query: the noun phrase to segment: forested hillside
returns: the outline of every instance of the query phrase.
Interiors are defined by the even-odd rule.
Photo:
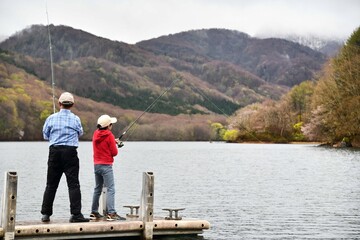
[[[218,122],[225,124],[224,118],[217,115],[231,115],[237,110],[250,104],[271,100],[278,100],[294,85],[313,78],[326,60],[325,55],[299,44],[280,39],[262,39],[252,38],[243,33],[222,29],[214,29],[190,31],[149,40],[133,45],[106,39],[66,26],[50,26],[54,63],[54,80],[57,92],[70,91],[85,101],[87,108],[75,108],[84,118],[84,122],[90,132],[92,124],[101,112],[105,111],[103,106],[89,108],[90,105],[107,104],[118,113],[125,113],[145,110],[165,89],[175,82],[174,86],[163,96],[151,110],[150,117],[157,121],[143,126],[146,131],[141,131],[143,135],[133,135],[134,139],[159,140],[207,140],[211,138],[212,133],[211,123]],[[40,129],[44,120],[51,112],[51,98],[49,88],[52,82],[50,67],[48,27],[40,25],[34,25],[14,35],[0,44],[0,51],[2,73],[0,77],[2,96],[0,103],[0,111],[5,113],[1,119],[1,140],[17,139],[34,140],[41,139],[40,135],[34,132]],[[126,118],[120,127],[125,128],[134,118],[125,114]],[[173,128],[174,135],[165,134]],[[16,123],[14,127],[8,129],[12,122]],[[186,123],[181,129],[177,124]],[[85,139],[91,138],[88,131]],[[27,111],[33,108],[38,111]]]
[[[211,29],[207,30],[195,30],[149,40],[137,43],[136,45],[160,55],[164,55],[188,64],[186,70],[201,78],[208,79],[207,70],[203,71],[204,66],[213,65],[212,69],[219,73],[225,80],[231,77],[221,74],[222,71],[226,73],[226,68],[222,66],[223,62],[232,64],[226,67],[233,68],[244,71],[238,82],[245,84],[249,88],[256,88],[259,80],[264,80],[268,83],[280,85],[293,86],[313,77],[315,72],[319,70],[326,59],[325,55],[302,45],[282,39],[263,39],[253,38],[246,34],[241,32],[222,29]],[[175,68],[180,67],[178,61],[169,61]],[[222,82],[220,76],[215,76],[216,81]],[[231,86],[227,81],[226,84],[227,88]]]
[[[250,105],[240,110],[231,118],[230,123],[227,130],[224,126],[217,126],[218,131],[225,140],[238,142],[245,141],[265,141],[278,142],[301,141],[321,141],[336,146],[360,146],[360,31],[359,27],[349,38],[339,53],[328,61],[323,67],[315,81],[306,81],[294,87],[278,101],[268,100],[262,103],[258,103]]]
[[[34,76],[3,60],[8,55],[3,51],[0,56],[0,141],[33,140],[42,140],[42,127],[45,120],[53,111],[52,98],[52,90],[50,85]],[[224,116],[214,114],[210,115],[189,115],[181,114],[175,117],[166,114],[146,113],[141,119],[129,132],[123,140],[166,140],[173,141],[196,140],[209,140],[214,138],[211,127],[211,123],[216,122],[226,123]],[[78,115],[81,119],[84,130],[84,136],[80,139],[85,140],[91,140],[93,131],[96,129],[96,122],[98,117],[105,113],[118,118],[118,123],[114,124],[113,133],[118,136],[143,112],[132,110],[126,110],[114,105],[95,101],[75,95],[75,104],[72,111]],[[60,95],[63,89],[55,88],[56,98]]]

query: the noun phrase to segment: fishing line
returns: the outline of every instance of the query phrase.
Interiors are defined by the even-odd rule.
[[[221,109],[212,101],[204,94],[203,94],[201,90],[194,85],[190,85],[190,88],[193,87],[198,91],[198,93],[212,104],[224,115],[228,118],[230,117]]]
[[[126,139],[123,141],[127,141],[128,139],[134,131],[136,129],[133,129],[128,135],[127,133],[137,122],[145,113],[151,111],[151,110],[155,105],[161,98],[164,95],[174,86],[176,82],[180,80],[179,76],[178,78],[177,76],[174,81],[169,85],[169,87],[164,90],[149,106],[133,121],[121,135],[120,134],[119,140],[124,136],[127,134]]]
[[[192,87],[196,89],[198,93],[212,104],[224,115],[228,118],[229,118],[229,115],[227,114],[212,101],[197,87],[194,85],[189,85],[191,89],[191,87]],[[258,141],[261,143],[264,143],[259,139],[252,133],[243,126],[242,125],[238,125]]]
[[[56,112],[55,101],[55,93],[54,86],[55,88],[54,77],[53,63],[52,46],[50,30],[49,21],[47,6],[47,2],[46,4],[46,8],[47,22],[48,33],[49,45],[50,55],[51,73],[52,91],[53,106],[53,110],[54,114]]]

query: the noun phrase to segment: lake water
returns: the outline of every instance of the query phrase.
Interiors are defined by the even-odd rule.
[[[204,231],[203,238],[207,240],[229,239],[339,239],[360,239],[360,152],[352,150],[321,148],[314,145],[296,144],[289,145],[257,144],[234,144],[199,142],[126,142],[115,159],[116,207],[121,216],[129,211],[121,206],[128,205],[139,205],[143,172],[153,172],[155,177],[155,188],[154,217],[168,215],[162,208],[186,208],[182,213],[183,217],[204,219],[210,221],[211,229]],[[0,142],[0,173],[10,170],[18,172],[17,221],[41,218],[40,210],[46,178],[48,147],[47,142]],[[81,164],[80,179],[83,201],[83,213],[88,216],[90,209],[94,182],[93,171],[91,142],[81,142],[78,151]],[[59,187],[55,201],[53,219],[68,218],[70,214],[66,182],[64,176]],[[2,193],[4,176],[0,176],[0,187]]]

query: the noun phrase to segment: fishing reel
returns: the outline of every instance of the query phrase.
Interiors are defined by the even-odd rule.
[[[119,142],[118,144],[117,142],[117,147],[120,148],[124,146],[123,142]]]

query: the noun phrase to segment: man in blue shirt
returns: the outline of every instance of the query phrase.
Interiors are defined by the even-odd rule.
[[[42,207],[41,211],[42,215],[42,222],[50,222],[50,217],[53,213],[53,204],[58,186],[63,173],[65,174],[69,192],[71,216],[69,222],[88,222],[90,219],[85,218],[81,212],[81,194],[79,180],[79,161],[77,153],[78,141],[79,137],[83,134],[83,129],[81,123],[80,118],[71,112],[70,109],[74,103],[74,96],[66,91],[60,95],[59,101],[60,111],[51,115],[47,118],[43,127],[43,135],[44,139],[50,142],[48,161],[47,181],[43,199]]]

